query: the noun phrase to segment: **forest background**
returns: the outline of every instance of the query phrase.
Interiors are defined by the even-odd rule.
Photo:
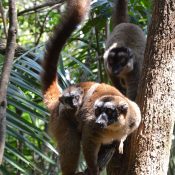
[[[18,26],[17,45],[8,90],[8,97],[6,141],[4,159],[3,163],[0,167],[0,172],[5,175],[36,174],[59,174],[60,170],[58,164],[59,155],[55,149],[54,141],[49,136],[47,130],[48,118],[49,114],[42,102],[42,98],[40,82],[41,63],[43,56],[45,43],[52,32],[54,27],[60,20],[61,14],[64,10],[64,0],[58,0],[49,1],[43,0],[33,0],[29,1],[25,0],[16,0],[18,20]],[[93,81],[110,83],[104,70],[103,61],[103,56],[106,38],[111,30],[112,0],[93,0],[91,8],[90,15],[71,37],[62,52],[60,66],[58,70],[58,74],[60,78],[63,89],[71,83],[90,80]],[[147,36],[147,30],[151,17],[151,0],[129,0],[129,9],[130,21],[140,26]],[[7,31],[9,23],[8,18],[8,0],[1,0],[0,5],[0,70],[4,60],[7,35]],[[174,143],[172,146],[169,168],[169,175],[174,175],[175,163],[174,157],[175,155]],[[82,157],[78,169],[85,169],[85,164]]]

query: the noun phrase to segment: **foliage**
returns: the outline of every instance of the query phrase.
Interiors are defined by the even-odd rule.
[[[4,163],[1,167],[1,171],[5,174],[17,174],[21,171],[21,174],[31,174],[35,171],[35,174],[41,174],[43,170],[42,167],[46,167],[45,172],[49,171],[53,165],[55,168],[55,162],[54,157],[57,153],[55,149],[51,144],[51,140],[46,131],[48,121],[47,117],[48,113],[45,108],[41,104],[42,100],[40,88],[39,78],[39,73],[41,69],[40,65],[37,63],[37,59],[33,60],[28,57],[25,54],[15,60],[12,72],[11,73],[10,83],[9,85],[8,92],[7,127],[6,148],[4,158]],[[38,52],[40,47],[36,48]]]

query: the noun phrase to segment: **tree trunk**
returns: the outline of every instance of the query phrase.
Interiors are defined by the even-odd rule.
[[[6,50],[5,61],[3,66],[2,73],[0,79],[0,165],[2,162],[3,154],[4,150],[5,140],[6,119],[6,105],[7,107],[6,97],[8,84],[11,70],[14,56],[15,50],[16,41],[17,25],[17,18],[16,9],[15,0],[9,0],[9,24],[8,37]]]
[[[155,0],[151,24],[149,29],[147,45],[145,53],[144,67],[140,85],[139,88],[137,100],[142,112],[142,123],[138,131],[133,134],[128,140],[128,144],[125,143],[124,154],[120,160],[116,157],[120,164],[113,159],[112,161],[111,167],[108,167],[108,174],[113,175],[166,175],[168,170],[169,157],[173,131],[175,111],[175,0]],[[142,134],[139,136],[140,130]]]
[[[147,46],[145,54],[144,68],[141,82],[138,100],[142,111],[143,122],[142,133],[142,137],[139,137],[136,157],[135,168],[132,174],[141,175],[166,175],[168,170],[168,166],[172,139],[173,133],[174,119],[175,113],[175,0],[155,0],[151,25],[149,31]]]

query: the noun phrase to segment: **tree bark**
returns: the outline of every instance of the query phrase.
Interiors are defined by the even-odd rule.
[[[4,11],[2,3],[2,1],[0,1],[0,12],[2,19],[3,26],[4,30],[5,37],[7,38],[6,24],[6,22],[5,18]]]
[[[15,50],[16,41],[17,25],[17,20],[16,7],[15,0],[9,0],[9,28],[8,33],[7,46],[6,51],[5,60],[2,71],[0,82],[0,165],[2,162],[3,154],[4,150],[5,140],[6,120],[6,110],[7,102],[6,97],[8,84],[11,70],[14,56]]]
[[[138,142],[138,146],[136,150],[136,155],[135,168],[132,173],[136,175],[166,175],[168,170],[168,166],[172,139],[173,133],[174,119],[175,113],[175,0],[154,0],[154,6],[152,20],[149,30],[147,45],[145,53],[144,67],[143,72],[141,83],[139,91],[138,102],[141,108],[143,121],[142,130],[142,137],[139,137]]]
[[[124,155],[114,158],[108,168],[108,174],[113,175],[167,175],[168,167],[173,131],[175,111],[175,0],[154,0],[152,19],[149,29],[148,38],[145,55],[143,71],[138,92],[137,102],[141,108],[142,116],[142,123],[137,131],[130,136],[125,144],[124,151]]]

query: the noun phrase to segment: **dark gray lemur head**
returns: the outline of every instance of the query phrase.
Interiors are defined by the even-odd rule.
[[[59,99],[62,104],[66,106],[65,107],[73,109],[75,109],[81,106],[84,93],[84,90],[80,87],[72,86],[74,87],[70,87],[64,91],[63,92],[62,96]]]
[[[120,98],[117,102],[116,99],[114,97],[110,96],[104,96],[96,100],[96,101],[94,105],[94,112],[96,120],[95,121],[95,126],[99,128],[105,128],[110,125],[116,123],[118,121],[118,117],[121,115],[126,115],[126,114],[128,110],[128,105],[125,103],[124,102],[120,103],[121,102]]]
[[[116,76],[124,75],[130,72],[134,69],[134,64],[135,60],[134,59],[134,55],[131,49],[127,47],[113,47],[115,48],[111,48],[108,52],[107,58],[104,59],[107,59],[107,66],[111,73]]]

